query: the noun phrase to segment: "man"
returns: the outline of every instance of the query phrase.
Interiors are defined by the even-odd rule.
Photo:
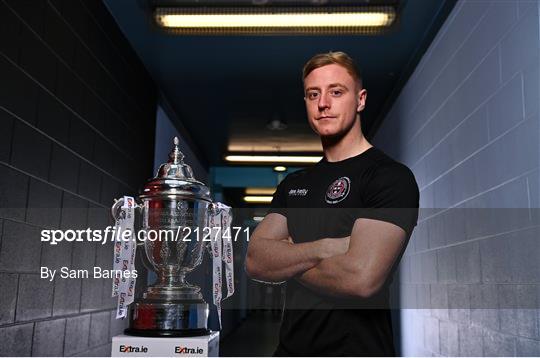
[[[320,137],[325,157],[315,166],[288,175],[279,185],[273,199],[270,212],[258,226],[250,240],[246,261],[246,269],[249,275],[259,280],[276,282],[287,281],[285,309],[280,331],[280,343],[274,355],[323,355],[386,356],[395,355],[388,301],[388,283],[417,221],[419,194],[417,184],[410,170],[371,145],[362,134],[360,112],[365,108],[367,92],[362,87],[361,77],[351,58],[342,51],[316,55],[303,68],[305,102],[310,126]]]

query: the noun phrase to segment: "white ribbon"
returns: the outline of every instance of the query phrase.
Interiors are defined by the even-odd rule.
[[[231,221],[230,207],[220,203],[216,203],[209,215],[209,227],[213,234],[210,241],[213,267],[213,282],[212,286],[213,302],[216,305],[218,316],[219,325],[221,329],[221,315],[222,289],[222,269],[223,261],[225,264],[225,275],[227,286],[227,294],[226,298],[230,297],[234,292],[234,277],[233,254],[233,246],[230,233],[230,225]],[[223,234],[229,233],[228,238]],[[214,228],[220,228],[215,231]]]
[[[134,271],[135,267],[136,244],[134,240],[134,217],[136,204],[134,198],[129,196],[123,196],[123,204],[119,213],[116,218],[115,229],[116,227],[116,240],[114,248],[114,255],[113,268],[115,273],[129,271],[130,273]],[[120,277],[115,276],[113,280],[112,297],[118,296],[116,319],[127,317],[127,308],[134,299],[134,295],[136,279],[130,274],[128,279],[124,274]],[[123,238],[124,231],[129,231],[129,235],[124,242]]]
[[[227,288],[227,294],[226,299],[234,294],[234,277],[233,246],[231,230],[230,226],[232,221],[231,212],[231,208],[221,203],[217,203],[218,209],[222,210],[221,211],[221,219],[223,250],[223,260],[225,264],[225,273]],[[229,232],[228,238],[223,233],[223,229]]]

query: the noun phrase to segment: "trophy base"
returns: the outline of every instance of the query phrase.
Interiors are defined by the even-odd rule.
[[[169,336],[182,337],[206,335],[210,332],[207,328],[207,324],[209,312],[208,304],[202,300],[187,300],[167,302],[162,302],[144,299],[133,304],[130,314],[130,321],[129,328],[124,332],[129,335],[157,337],[155,336]]]

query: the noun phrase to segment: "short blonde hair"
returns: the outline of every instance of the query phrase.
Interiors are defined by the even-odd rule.
[[[344,52],[338,51],[336,52],[331,52],[318,54],[314,56],[304,65],[303,70],[303,80],[314,70],[321,67],[332,64],[336,64],[341,66],[345,68],[350,75],[356,80],[360,88],[362,88],[362,79],[358,68],[351,57]]]

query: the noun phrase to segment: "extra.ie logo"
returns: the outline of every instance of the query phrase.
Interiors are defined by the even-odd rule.
[[[146,353],[148,352],[148,348],[144,346],[136,347],[137,346],[132,346],[120,345],[119,350],[119,352],[124,353]]]
[[[184,347],[180,346],[175,346],[175,354],[187,354],[191,355],[196,354],[203,354],[204,352],[204,350],[203,349],[199,347],[195,348]]]

